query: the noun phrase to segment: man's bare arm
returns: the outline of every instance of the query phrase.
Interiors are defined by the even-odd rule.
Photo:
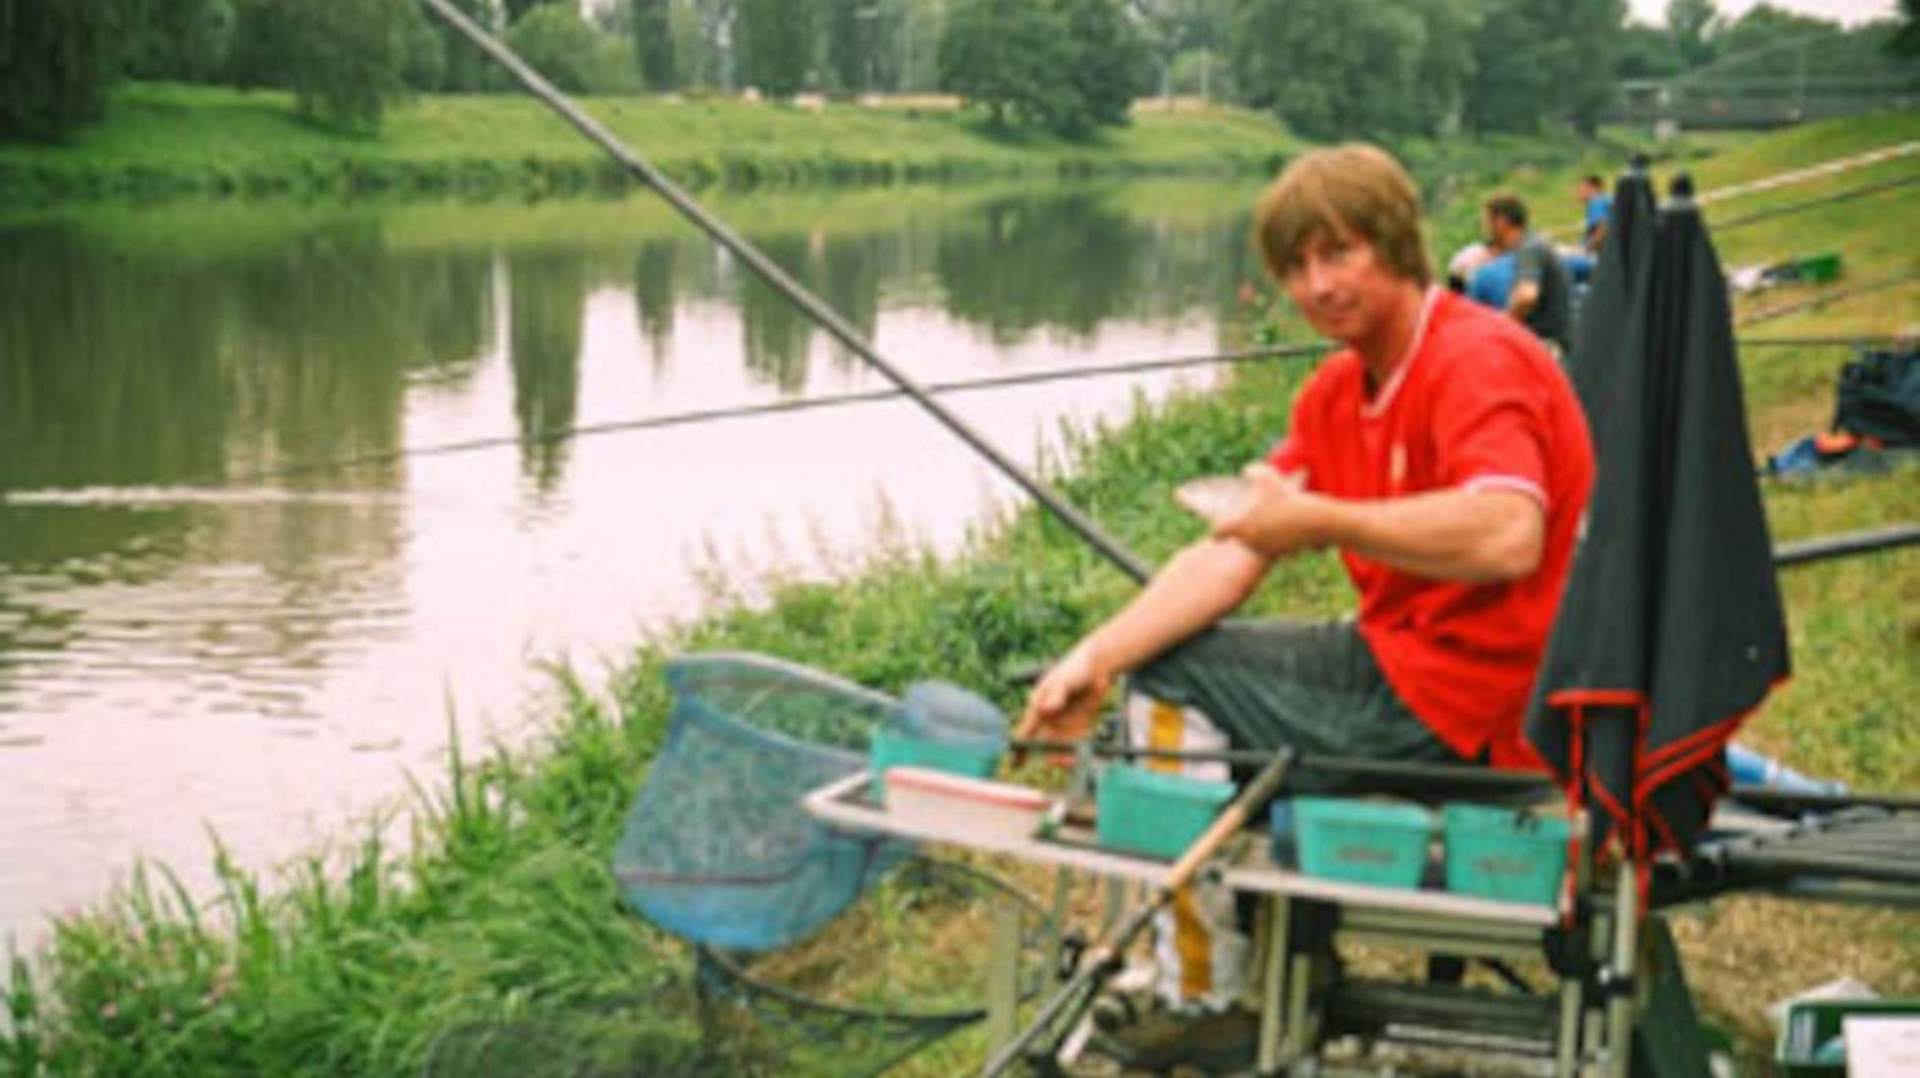
[[[1232,611],[1252,593],[1273,560],[1240,543],[1205,537],[1177,553],[1135,598],[1081,643],[1090,650],[1097,672],[1113,677],[1132,670],[1176,643],[1210,625]]]

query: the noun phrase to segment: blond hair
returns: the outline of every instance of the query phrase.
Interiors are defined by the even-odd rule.
[[[1365,238],[1394,273],[1426,287],[1434,276],[1422,232],[1420,198],[1416,187],[1400,164],[1380,148],[1361,142],[1308,152],[1292,161],[1260,197],[1255,210],[1254,239],[1270,272],[1281,280],[1300,262],[1305,246],[1319,236]]]

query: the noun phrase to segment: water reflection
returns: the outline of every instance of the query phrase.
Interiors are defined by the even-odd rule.
[[[432,774],[451,699],[508,719],[537,659],[614,657],[648,623],[693,612],[689,551],[801,552],[859,540],[882,496],[911,531],[950,542],[1001,488],[954,439],[903,404],[583,441],[560,437],[576,425],[881,386],[882,382],[727,256],[644,201],[530,207],[92,212],[81,218],[0,224],[0,814],[0,937],[52,905],[85,899],[142,849],[192,869],[202,859],[204,818],[243,856],[280,857],[400,786],[394,761]],[[1241,187],[1000,194],[906,191],[835,199],[762,197],[731,209],[748,235],[916,377],[927,380],[1211,350],[1247,264]],[[971,395],[953,403],[1001,445],[1026,454],[1067,414],[1111,416],[1163,377]],[[404,447],[497,439],[501,451],[407,458]],[[311,462],[368,457],[352,470],[288,470]]]

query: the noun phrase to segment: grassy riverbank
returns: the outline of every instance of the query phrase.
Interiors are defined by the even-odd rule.
[[[888,690],[934,675],[1014,697],[1000,679],[1009,667],[1054,653],[1133,589],[1060,526],[1029,510],[984,530],[964,555],[943,563],[906,544],[892,544],[837,582],[712,580],[715,614],[637,650],[603,699],[562,678],[548,735],[520,750],[468,748],[411,817],[412,848],[399,854],[372,838],[312,858],[272,881],[229,870],[216,898],[180,895],[157,869],[136,889],[64,921],[36,974],[16,962],[0,1012],[0,1075],[415,1075],[439,1032],[462,1020],[576,1017],[622,1000],[623,1035],[659,1056],[690,1052],[697,1034],[674,989],[688,962],[683,948],[623,909],[606,864],[623,814],[664,730],[663,660],[688,649],[739,648],[775,654]],[[1795,650],[1795,675],[1745,735],[1806,769],[1875,789],[1920,790],[1920,751],[1907,702],[1920,698],[1920,555],[1910,551],[1796,569],[1783,575]],[[1295,363],[1242,370],[1217,395],[1180,397],[1115,429],[1086,433],[1057,468],[1065,495],[1147,558],[1161,559],[1193,534],[1192,520],[1169,503],[1171,486],[1195,474],[1233,469],[1272,440],[1303,368]],[[1920,993],[1920,927],[1910,918],[1742,899],[1680,925],[1694,981],[1712,1014],[1759,1043],[1762,1002],[1851,972],[1887,993]],[[1910,474],[1769,487],[1765,492],[1777,542],[1920,518],[1920,483]],[[1809,348],[1744,356],[1757,447],[1818,425],[1842,352]],[[1734,230],[1719,244],[1724,259],[1813,243],[1871,253],[1920,226],[1920,203],[1899,197],[1840,205],[1795,219],[1791,234],[1750,240]],[[1282,565],[1256,601],[1262,611],[1331,616],[1349,606],[1348,588],[1330,556]],[[1920,316],[1912,287],[1770,325],[1769,332],[1874,332]],[[938,1047],[913,1072],[947,1075],[976,1064],[967,1042]],[[1780,163],[1760,149],[1808,134],[1791,132],[1754,142],[1754,160]],[[1564,176],[1541,176],[1541,205],[1562,194]],[[1730,166],[1707,186],[1756,176]],[[1719,168],[1744,150],[1726,150],[1701,164]]]
[[[138,83],[116,92],[107,119],[60,146],[0,144],[0,203],[41,203],[78,199],[247,195],[543,196],[619,190],[630,182],[604,154],[537,101],[518,95],[425,95],[393,108],[381,133],[366,137],[337,134],[300,122],[284,93]],[[995,136],[968,113],[829,104],[817,110],[724,98],[626,97],[583,98],[580,105],[643,157],[686,186],[970,180],[994,178],[1263,171],[1299,145],[1270,115],[1225,107],[1140,114],[1131,124],[1077,144],[1038,134]]]

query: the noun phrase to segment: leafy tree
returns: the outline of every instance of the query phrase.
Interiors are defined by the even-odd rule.
[[[133,78],[198,82],[216,81],[223,70],[225,55],[233,31],[234,9],[229,0],[121,0],[126,22],[126,73]]]
[[[1482,131],[1527,131],[1539,126],[1543,105],[1550,100],[1551,76],[1541,63],[1536,51],[1545,31],[1531,12],[1518,3],[1500,2],[1485,13],[1475,42],[1476,70],[1468,95],[1468,125]]]
[[[506,25],[510,27],[525,17],[536,8],[556,3],[562,3],[577,7],[572,0],[501,0]]]
[[[1058,92],[1056,58],[1060,43],[1058,27],[1047,6],[1027,0],[961,0],[953,6],[939,44],[938,60],[941,86],[988,110],[990,125],[1005,128],[1010,117],[1037,120],[1045,116],[1048,95]]]
[[[1152,87],[1152,55],[1145,36],[1113,0],[1055,0],[1070,53],[1063,75],[1072,92],[1068,100],[1076,111],[1056,117],[1055,131],[1074,137],[1085,136],[1093,127],[1125,125],[1133,99]]]
[[[1663,29],[1636,24],[1628,26],[1623,32],[1616,74],[1621,79],[1665,79],[1680,74],[1686,66],[1681,50],[1671,34]]]
[[[1227,37],[1230,7],[1215,0],[1130,0],[1131,7],[1158,64],[1163,92],[1174,92],[1180,80],[1175,77],[1175,70],[1184,56],[1189,67],[1202,68],[1218,56]],[[1197,84],[1201,79],[1186,80]]]
[[[1900,0],[1899,8],[1902,20],[1901,24],[1889,42],[1889,50],[1897,56],[1906,57],[1920,56],[1920,0]]]
[[[286,23],[290,50],[285,57],[287,85],[294,91],[296,111],[305,118],[343,130],[370,131],[380,126],[386,104],[402,92],[401,70],[404,62],[403,10],[389,0],[332,0],[320,5],[299,0],[280,0],[275,4]]]
[[[116,0],[0,0],[0,138],[58,139],[104,113],[108,90],[121,61],[122,31]]]
[[[440,24],[422,6],[415,3],[404,3],[401,8],[401,81],[409,88],[422,91],[442,90],[447,80],[448,42],[440,33]],[[471,48],[464,41],[458,44],[462,49]]]
[[[1713,0],[1669,0],[1666,10],[1667,32],[1684,66],[1689,68],[1701,66],[1712,58],[1713,49],[1708,37],[1718,14]]]
[[[630,31],[633,39],[637,64],[643,86],[656,91],[672,90],[678,85],[674,36],[670,16],[671,0],[633,0]]]
[[[1485,130],[1531,131],[1543,121],[1566,121],[1591,134],[1615,90],[1614,79],[1626,16],[1625,0],[1490,0],[1475,44],[1477,73],[1468,100],[1468,117],[1473,126]]]
[[[814,0],[739,0],[739,15],[741,76],[744,82],[775,98],[789,97],[805,86],[813,65],[816,38]]]
[[[558,89],[570,93],[584,93],[602,89],[605,82],[600,65],[602,35],[585,21],[576,8],[564,3],[537,6],[509,28],[504,42]]]
[[[485,89],[493,75],[493,65],[482,52],[464,37],[430,16],[428,21],[441,41],[443,61],[439,89],[454,92],[471,92]],[[495,0],[450,0],[452,5],[482,28],[491,32],[499,29],[500,12]],[[419,7],[417,0],[402,0],[410,6]]]
[[[1124,123],[1131,99],[1149,85],[1151,56],[1145,39],[1112,0],[961,0],[952,7],[939,47],[940,85],[989,110],[989,123],[1002,128],[1011,119],[1043,127],[1068,138],[1084,137],[1098,126]]]
[[[871,38],[871,18],[876,12],[867,5],[866,0],[824,0],[825,66],[827,74],[837,88],[846,91],[866,90],[870,84],[870,59],[874,50]]]
[[[1409,5],[1324,4],[1309,0],[1243,0],[1236,14],[1234,30],[1236,79],[1253,93],[1255,104],[1271,107],[1294,130],[1317,139],[1356,134],[1378,135],[1417,130],[1422,119],[1418,96],[1433,89],[1415,85],[1428,40],[1422,13]]]

